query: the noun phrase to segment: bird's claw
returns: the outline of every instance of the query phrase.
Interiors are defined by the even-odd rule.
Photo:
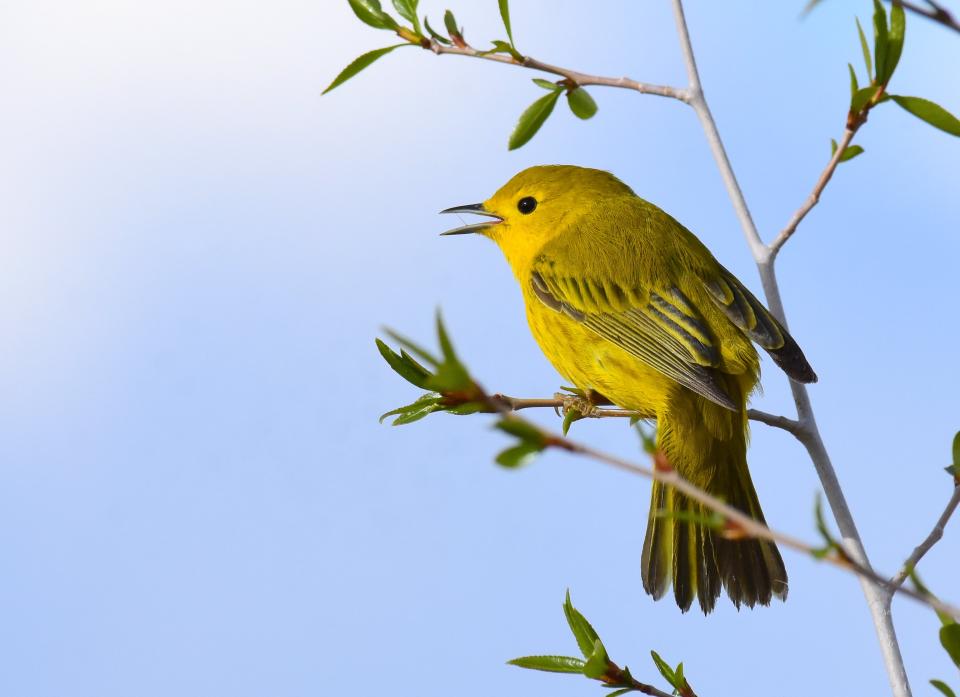
[[[598,411],[598,406],[586,396],[583,396],[561,392],[558,392],[553,396],[562,403],[558,411],[558,415],[565,416],[572,411],[576,412],[579,418],[586,418],[594,416]]]

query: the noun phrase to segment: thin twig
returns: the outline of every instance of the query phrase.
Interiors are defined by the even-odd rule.
[[[794,435],[799,439],[801,435],[802,426],[799,421],[782,416],[770,414],[759,410],[749,409],[747,413],[749,419],[763,423],[769,426],[782,429]]]
[[[726,520],[734,523],[734,530],[750,537],[768,539],[805,554],[814,555],[818,550],[813,546],[791,535],[775,531],[699,488],[683,478],[673,469],[649,468],[626,461],[552,433],[551,438],[559,440],[558,446],[568,451],[583,454],[622,470],[650,478],[671,486],[689,497],[703,504],[712,511],[721,514]],[[894,588],[892,583],[868,566],[864,566],[846,555],[828,554],[822,559],[834,566],[854,573],[870,584],[883,588],[889,593],[900,593],[960,621],[960,608],[904,586]]]
[[[897,587],[870,567],[852,558],[843,550],[822,556],[817,548],[794,536],[774,530],[681,477],[675,469],[655,458],[656,467],[647,467],[606,453],[543,428],[514,414],[509,404],[500,395],[488,396],[478,387],[483,402],[506,418],[521,422],[540,433],[546,446],[589,457],[626,472],[652,479],[672,487],[723,517],[724,532],[734,538],[747,537],[771,540],[799,552],[820,558],[836,567],[852,572],[870,585],[885,589],[887,594],[900,593],[953,618],[960,622],[960,609],[936,598],[901,585]]]
[[[511,411],[517,411],[533,408],[551,408],[556,410],[565,408],[568,400],[560,398],[520,398],[498,393],[490,397],[505,406]],[[796,420],[754,409],[749,409],[747,413],[749,419],[783,430],[795,435],[799,433],[800,423]],[[598,407],[582,413],[582,418],[648,418],[638,412],[625,409],[605,407]]]
[[[930,7],[924,7],[908,0],[902,0],[901,5],[907,10],[927,18],[955,31],[960,32],[960,24],[950,11],[937,2],[930,0],[926,0],[926,4]]]
[[[689,102],[697,115],[731,201],[745,234],[748,243],[755,258],[766,253],[766,249],[754,223],[728,157],[702,89],[681,0],[672,0],[676,25],[690,84],[691,97]]]
[[[545,446],[589,457],[626,472],[648,478],[672,487],[724,518],[724,532],[735,538],[746,537],[768,539],[800,552],[819,558],[837,567],[854,573],[869,585],[884,589],[888,596],[900,593],[955,619],[960,622],[960,608],[932,596],[903,586],[895,587],[892,582],[874,571],[870,566],[851,557],[844,548],[837,549],[837,553],[822,555],[819,549],[794,536],[774,530],[683,478],[666,460],[654,457],[655,466],[651,468],[600,451],[560,434],[552,432],[515,414],[508,397],[487,394],[479,385],[475,385],[474,398],[486,404],[491,411],[530,427],[539,433]],[[547,402],[552,400],[514,400],[522,406],[526,402]]]
[[[905,562],[902,569],[890,580],[889,585],[896,589],[900,588],[921,559],[942,537],[947,523],[960,503],[960,485],[957,485],[943,512],[930,533],[913,551]]]
[[[632,690],[654,697],[674,697],[674,695],[665,692],[659,689],[654,686],[637,680],[620,668],[617,664],[610,662],[615,679],[614,683],[610,683],[604,687],[612,687],[615,685],[623,685],[628,684]],[[691,690],[690,694],[696,697]]]
[[[541,71],[560,76],[579,86],[603,86],[627,89],[641,93],[676,99],[686,103],[689,99],[688,89],[640,82],[627,77],[616,78],[591,75],[545,63],[531,57],[524,57],[522,61],[517,60],[510,55],[480,51],[470,46],[445,46],[434,40],[424,47],[439,55],[445,54],[467,56]]]
[[[769,246],[769,257],[773,260],[784,245],[794,233],[800,223],[818,202],[823,191],[840,162],[844,152],[850,144],[855,134],[855,130],[847,129],[826,167],[818,179],[811,193],[801,207],[796,211],[791,219]]]

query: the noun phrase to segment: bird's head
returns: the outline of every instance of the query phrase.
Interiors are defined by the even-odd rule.
[[[498,244],[515,273],[519,274],[529,266],[545,244],[565,230],[583,216],[613,197],[634,194],[629,188],[608,172],[568,165],[533,166],[516,174],[491,197],[482,203],[456,206],[440,212],[445,213],[470,213],[488,217],[490,219],[449,230],[442,235],[453,235],[475,233],[490,238]]]

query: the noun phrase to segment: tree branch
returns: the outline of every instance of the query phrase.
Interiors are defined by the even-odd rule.
[[[759,410],[749,409],[748,414],[749,419],[777,428],[787,431],[799,439],[802,431],[802,426],[799,421],[782,416],[770,414]]]
[[[508,401],[501,395],[487,395],[477,384],[473,398],[479,398],[491,411],[499,413],[508,419],[538,433],[542,443],[541,448],[551,447],[588,457],[626,472],[655,480],[671,487],[702,504],[708,509],[722,516],[721,534],[731,539],[740,539],[745,537],[767,539],[800,552],[823,560],[837,567],[856,574],[864,584],[883,589],[887,595],[900,593],[955,619],[960,622],[960,609],[939,599],[903,586],[896,587],[869,566],[851,557],[844,547],[831,541],[826,555],[820,549],[786,533],[776,531],[700,488],[683,478],[658,451],[654,456],[654,467],[648,467],[619,458],[545,429],[514,414]],[[525,400],[541,402],[550,400]]]
[[[819,201],[821,194],[829,181],[841,160],[844,152],[850,144],[856,131],[848,128],[844,133],[843,137],[830,160],[818,179],[811,193],[804,203],[796,212],[784,228],[769,246],[769,255],[772,262],[783,246],[795,232],[799,224]]]
[[[899,589],[922,558],[942,537],[947,523],[960,503],[960,485],[957,485],[943,512],[930,533],[913,551],[904,563],[903,568],[888,582],[893,589]]]
[[[696,111],[757,265],[770,310],[786,325],[786,319],[774,267],[775,254],[762,242],[732,168],[701,89],[681,0],[672,0],[676,24],[687,67],[692,94],[690,103]],[[800,426],[797,436],[806,447],[820,479],[841,534],[847,555],[861,567],[872,572],[866,552],[816,423],[808,392],[805,385],[790,380]],[[889,680],[895,697],[910,697],[911,692],[889,607],[890,590],[862,575],[861,584],[876,630]]]
[[[496,393],[490,397],[510,411],[517,411],[533,408],[551,408],[555,410],[561,410],[567,407],[569,400],[561,397],[547,398],[521,398],[513,397],[500,393]],[[754,409],[749,409],[747,413],[749,419],[772,427],[781,429],[799,437],[801,426],[796,420]],[[624,409],[605,407],[599,407],[582,412],[582,418],[648,418],[638,412]]]
[[[507,54],[491,53],[478,50],[468,45],[460,46],[446,46],[434,40],[430,40],[422,45],[440,56],[444,54],[466,56],[545,72],[560,76],[579,86],[603,86],[627,89],[641,93],[676,99],[687,103],[690,97],[688,90],[674,87],[640,82],[627,77],[614,78],[591,75],[545,63],[531,57],[523,57],[523,60],[518,60]]]
[[[960,32],[960,24],[950,11],[945,8],[938,2],[931,0],[926,0],[927,7],[922,6],[908,0],[902,0],[901,3],[904,9],[925,17],[955,31]]]
[[[682,478],[674,469],[650,468],[626,461],[555,434],[549,434],[551,444],[573,453],[585,455],[619,469],[655,480],[672,487],[724,517],[725,521],[724,532],[734,539],[744,536],[771,540],[802,553],[816,556],[820,550],[800,539],[774,530],[748,516]],[[888,594],[900,593],[960,621],[960,608],[904,586],[894,587],[892,583],[874,571],[870,566],[861,564],[844,553],[838,554],[829,554],[821,558],[836,567],[855,573],[864,583],[884,589]]]

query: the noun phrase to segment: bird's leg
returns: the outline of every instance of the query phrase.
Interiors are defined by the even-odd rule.
[[[589,402],[595,406],[614,406],[614,403],[602,394],[595,390],[591,389],[585,390],[586,397],[589,401]]]
[[[580,418],[585,418],[595,416],[599,407],[613,405],[613,403],[602,394],[592,389],[580,390],[576,393],[562,392],[555,393],[554,398],[563,402],[559,412],[565,416],[572,411],[576,411]]]

